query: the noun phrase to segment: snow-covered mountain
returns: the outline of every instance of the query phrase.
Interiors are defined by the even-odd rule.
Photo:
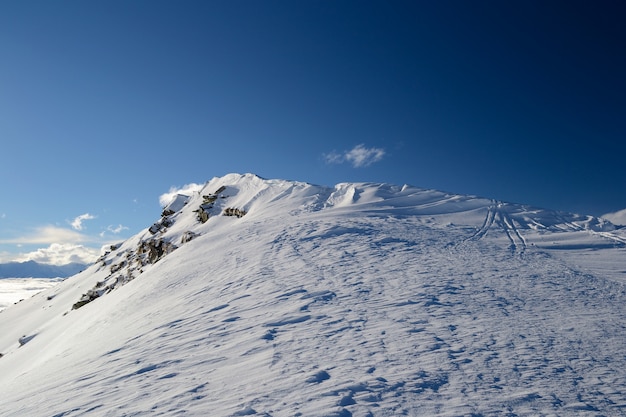
[[[26,278],[30,277],[47,278],[65,278],[73,275],[85,269],[88,265],[80,263],[71,263],[64,265],[58,265],[44,264],[33,261],[27,261],[25,262],[12,262],[0,264],[0,278]]]
[[[0,313],[0,413],[3,417],[32,416],[401,416],[570,416],[626,415],[626,231],[601,219],[406,186],[366,183],[342,184],[328,188],[293,181],[267,180],[251,175],[232,174],[210,180],[200,192],[174,198],[154,224],[111,250],[87,270]]]

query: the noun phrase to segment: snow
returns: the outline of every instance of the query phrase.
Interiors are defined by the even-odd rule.
[[[365,416],[626,415],[626,231],[600,219],[407,186],[367,183],[340,184],[331,189],[293,181],[263,179],[250,174],[232,174],[209,181],[201,191],[179,199],[163,228],[153,234],[146,230],[113,249],[89,269],[0,313],[0,416],[247,416]],[[138,248],[141,242],[160,239],[176,247],[153,263]],[[198,209],[208,195],[219,196],[207,207],[208,221],[198,221]],[[71,307],[91,289],[103,294],[77,309]],[[223,215],[228,207],[247,213],[241,217]],[[183,243],[183,234],[193,239]]]

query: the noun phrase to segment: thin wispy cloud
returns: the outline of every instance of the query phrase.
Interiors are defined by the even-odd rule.
[[[341,152],[334,151],[323,155],[326,163],[331,164],[349,163],[356,168],[366,167],[381,160],[385,155],[385,149],[373,147],[369,148],[362,144],[360,144],[349,150]]]
[[[112,225],[107,226],[105,230],[104,230],[99,233],[99,237],[102,239],[106,238],[109,234],[117,235],[126,230],[129,230],[129,228],[120,224],[116,226]]]
[[[83,225],[82,223],[86,220],[96,219],[94,218],[96,217],[88,213],[86,213],[76,217],[71,223],[72,228],[76,230],[83,230]]]
[[[0,263],[10,262],[14,260],[15,258],[15,253],[11,252],[4,251],[0,252]]]
[[[36,244],[71,243],[75,244],[85,242],[90,240],[88,237],[76,231],[51,225],[47,225],[35,229],[32,233],[21,236],[0,240],[0,243],[5,244],[12,244],[21,245]]]
[[[114,234],[118,234],[125,230],[128,230],[129,228],[120,224],[117,226],[109,225],[106,230]]]

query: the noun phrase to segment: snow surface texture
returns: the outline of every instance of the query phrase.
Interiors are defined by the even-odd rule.
[[[369,183],[341,184],[332,189],[291,181],[261,179],[253,175],[230,174],[210,181],[176,210],[165,210],[156,225],[114,248],[87,270],[0,313],[0,416],[15,416],[350,416],[573,416],[626,415],[626,231],[600,219],[411,187]]]

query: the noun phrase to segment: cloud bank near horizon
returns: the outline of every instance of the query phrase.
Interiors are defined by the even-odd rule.
[[[122,225],[115,226],[109,225],[107,229],[96,235],[89,235],[75,229],[78,224],[72,224],[73,229],[51,225],[47,225],[34,228],[31,232],[24,235],[4,239],[0,239],[0,245],[14,245],[23,250],[19,252],[10,252],[4,251],[0,253],[0,262],[23,262],[32,260],[41,263],[59,265],[75,262],[88,263],[94,262],[101,253],[101,248],[110,244],[111,239],[128,228]],[[89,218],[82,214],[73,220],[79,223]]]
[[[34,261],[39,263],[57,265],[64,265],[70,263],[91,263],[95,261],[100,254],[100,250],[76,244],[64,244],[54,243],[45,248],[40,248],[34,251],[19,255],[14,261],[19,262]]]

